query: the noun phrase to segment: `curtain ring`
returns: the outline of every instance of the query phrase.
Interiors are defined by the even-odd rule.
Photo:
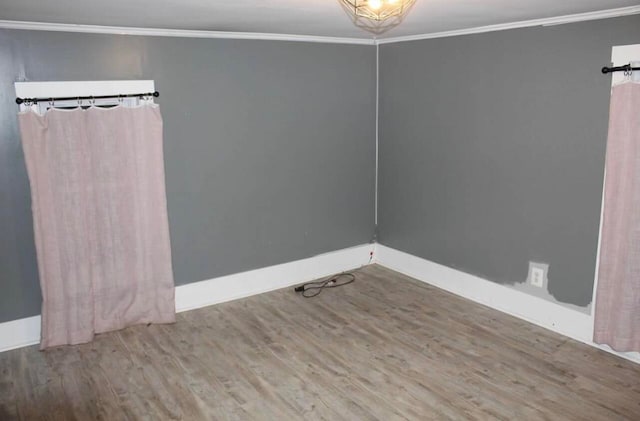
[[[55,107],[55,102],[53,98],[49,98],[49,104],[51,107]]]
[[[124,99],[123,95],[118,95],[118,101],[121,105],[124,101]]]
[[[78,95],[77,99],[77,103],[79,107],[82,105],[82,101],[80,97]]]
[[[89,102],[91,105],[95,105],[95,99],[92,95],[91,97],[90,95]]]

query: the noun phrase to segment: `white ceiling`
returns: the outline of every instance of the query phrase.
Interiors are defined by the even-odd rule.
[[[354,26],[337,0],[97,0],[0,0],[0,20],[8,20],[152,28],[204,30],[366,38],[371,35]],[[424,34],[572,14],[639,5],[640,0],[418,0],[401,25],[384,34],[378,38]]]

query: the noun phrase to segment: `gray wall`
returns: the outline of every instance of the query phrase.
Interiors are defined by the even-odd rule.
[[[363,46],[263,41],[220,40],[58,33],[0,30],[0,322],[39,314],[41,302],[34,245],[28,182],[18,135],[13,85],[14,81],[134,79],[155,79],[164,120],[166,179],[175,280],[178,285],[302,258],[370,241],[373,230],[374,151],[375,106],[375,49]]]
[[[381,90],[380,147],[380,190],[379,227],[382,244],[507,285],[525,281],[530,260],[550,263],[549,292],[559,301],[585,307],[592,301],[608,118],[610,77],[600,74],[600,68],[610,62],[612,45],[640,43],[640,15],[599,21],[385,45],[380,47]]]

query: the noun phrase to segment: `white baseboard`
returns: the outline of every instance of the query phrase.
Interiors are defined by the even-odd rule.
[[[367,244],[318,255],[310,258],[216,278],[208,280],[184,285],[176,287],[176,311],[181,312],[241,298],[299,284],[340,272],[357,268],[368,264],[371,253],[374,249],[374,244]],[[3,323],[0,323],[0,352],[36,344],[40,341],[41,316],[34,316]]]
[[[592,316],[487,280],[382,245],[377,243],[375,253],[375,262],[381,265],[452,293],[516,317],[584,343],[601,349],[636,363],[640,363],[640,356],[636,353],[619,353],[612,350],[608,347],[596,344],[592,341],[593,323]]]
[[[328,253],[296,261],[221,277],[176,287],[176,311],[181,312],[237,299],[295,285],[340,272],[360,267],[369,263],[370,252],[375,250],[374,261],[383,266],[429,284],[564,335],[640,364],[640,356],[636,353],[618,353],[605,346],[598,345],[592,342],[593,320],[592,316],[582,313],[502,285],[378,244],[367,244]],[[33,316],[0,324],[0,352],[37,344],[40,338],[40,316]]]
[[[292,262],[225,276],[205,281],[180,286],[176,288],[176,310],[180,312],[237,299],[303,283],[336,273],[360,267],[369,263],[370,253],[376,247],[372,244],[367,244],[319,255],[309,258]]]
[[[36,316],[0,323],[0,352],[32,345],[40,343],[41,318],[40,315]]]

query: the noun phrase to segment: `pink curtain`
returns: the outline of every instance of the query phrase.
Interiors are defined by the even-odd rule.
[[[640,351],[640,84],[631,82],[615,86],[612,90],[609,131],[607,148],[604,211],[601,241],[600,261],[595,313],[594,342],[602,344],[606,344],[618,351]]]
[[[162,120],[159,107],[151,104],[130,109],[121,105],[110,109],[97,108],[65,110],[51,109],[43,116],[31,111],[20,113],[19,118],[23,146],[31,189],[33,219],[40,281],[43,299],[41,349],[59,345],[90,342],[95,334],[119,329],[139,323],[170,323],[175,321],[174,292],[164,178]]]

